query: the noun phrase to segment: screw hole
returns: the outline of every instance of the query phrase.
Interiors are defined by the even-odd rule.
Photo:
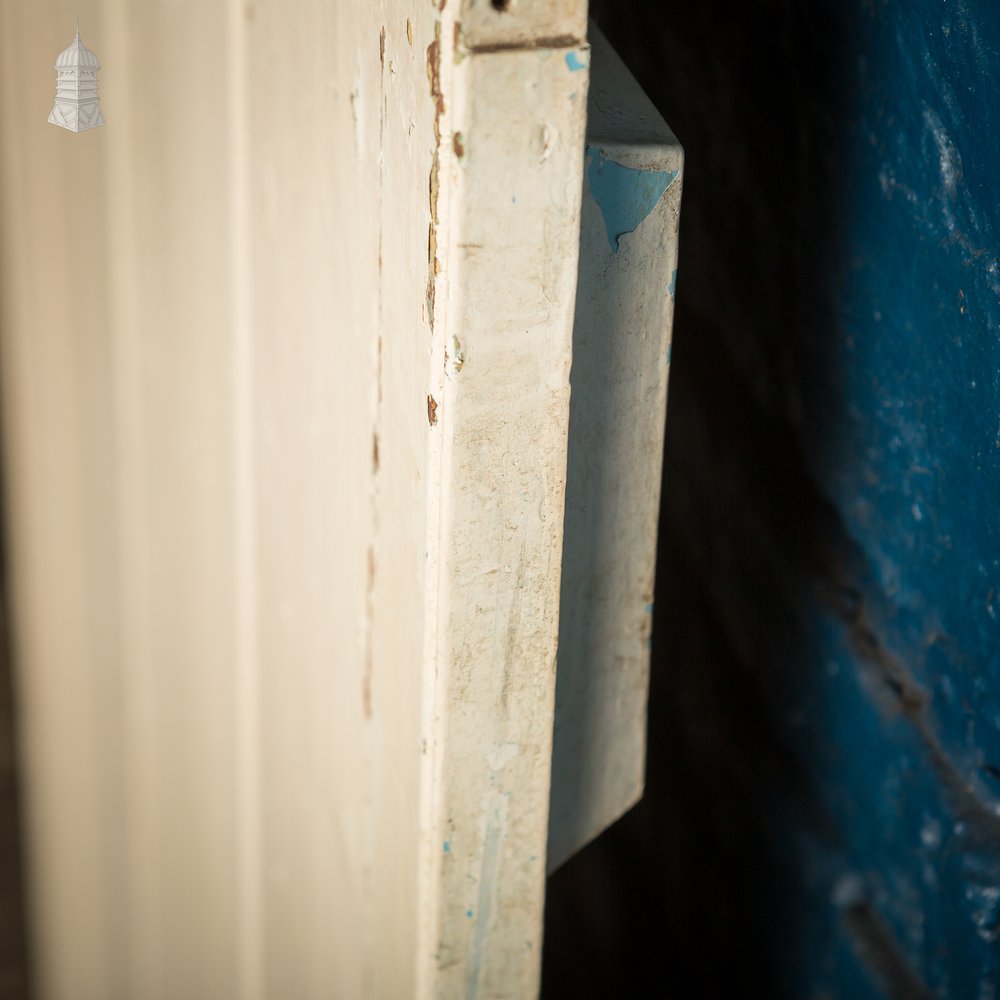
[[[502,13],[508,11],[511,5],[511,0],[491,0],[494,9]]]

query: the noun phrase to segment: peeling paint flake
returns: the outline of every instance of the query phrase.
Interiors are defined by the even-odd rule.
[[[677,170],[663,171],[642,170],[626,167],[608,158],[604,151],[596,147],[588,146],[586,152],[587,165],[586,174],[591,192],[600,209],[612,251],[618,253],[621,237],[636,230],[655,208],[664,193],[680,174]]]

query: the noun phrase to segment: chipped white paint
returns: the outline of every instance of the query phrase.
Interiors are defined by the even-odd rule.
[[[580,274],[573,345],[572,396],[548,866],[551,871],[631,807],[642,794],[645,760],[646,712],[653,585],[680,202],[683,151],[671,131],[599,31],[592,26],[591,87],[581,239]]]
[[[487,755],[487,761],[492,771],[497,771],[501,770],[518,755],[520,749],[518,743],[505,743],[496,748]]]
[[[454,60],[446,48],[444,84],[447,94],[441,167],[441,270],[438,283],[435,336],[441,374],[431,392],[439,404],[432,446],[432,487],[440,503],[432,549],[436,562],[435,615],[430,636],[437,676],[430,713],[441,724],[432,728],[428,886],[422,982],[425,997],[531,997],[537,992],[540,957],[569,395],[568,383],[579,236],[587,75],[569,64],[585,64],[588,50],[580,38],[572,45],[542,45],[473,51],[460,40]]]
[[[459,3],[357,3],[189,0],[91,0],[86,35],[110,67],[101,92],[114,126],[69,139],[38,116],[51,98],[51,58],[76,10],[67,0],[8,0],[0,6],[0,334],[3,424],[36,975],[42,999],[531,997],[538,989],[572,314],[575,285],[587,73],[569,66],[584,63],[583,2],[563,0],[557,24],[529,0],[513,0],[500,34],[458,39]]]

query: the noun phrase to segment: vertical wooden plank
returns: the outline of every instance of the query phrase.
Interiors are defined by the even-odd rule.
[[[644,784],[649,649],[674,288],[676,277],[683,152],[676,138],[599,30],[592,28],[592,80],[588,112],[579,276],[573,344],[572,388],[548,862],[550,872],[639,800]]]
[[[313,0],[297,6],[293,17],[284,4],[262,0],[244,26],[247,61],[249,228],[252,273],[253,441],[257,598],[253,616],[259,652],[260,852],[263,996],[372,996],[373,925],[366,853],[372,818],[370,763],[362,701],[367,639],[371,466],[375,348],[377,341],[378,123],[379,37],[375,11]]]
[[[368,670],[364,693],[370,718],[375,814],[371,860],[372,911],[378,915],[373,991],[379,998],[416,995],[422,892],[420,861],[428,790],[423,779],[434,721],[425,719],[425,691],[434,670],[426,655],[428,604],[432,600],[429,555],[439,484],[429,465],[429,446],[435,430],[429,423],[427,398],[432,389],[434,303],[429,293],[434,276],[433,251],[439,205],[438,144],[445,141],[439,120],[440,80],[434,70],[442,56],[445,25],[438,3],[388,3],[379,26],[382,50],[377,100],[381,149],[379,249],[380,277],[377,385],[374,400],[371,573],[369,583],[371,607]]]
[[[536,993],[540,953],[569,389],[570,343],[576,275],[588,53],[584,42],[479,48],[461,35],[445,64],[444,89],[451,96],[443,120],[442,189],[449,191],[443,227],[446,239],[435,329],[441,366],[433,401],[435,476],[441,483],[436,575],[435,697],[433,819],[430,847],[434,864],[432,963],[422,979],[423,996],[531,996]]]

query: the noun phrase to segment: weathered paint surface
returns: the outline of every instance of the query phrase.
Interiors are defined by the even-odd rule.
[[[17,652],[37,994],[48,999],[529,997],[538,990],[570,357],[588,72],[570,71],[566,54],[587,65],[583,0],[468,10],[481,48],[461,43],[458,2],[353,4],[303,0],[292,15],[276,0],[226,3],[103,0],[89,32],[104,62],[109,128],[77,135],[50,127],[51,64],[76,11],[64,0],[18,0],[0,5],[0,334],[6,500]]]
[[[431,630],[435,673],[431,711],[440,724],[429,728],[429,880],[434,889],[426,911],[422,982],[426,997],[529,997],[537,993],[544,893],[567,439],[574,294],[577,278],[588,72],[570,72],[566,57],[571,51],[585,67],[589,53],[586,42],[538,38],[535,44],[477,51],[445,28],[441,85],[451,97],[441,123],[442,135],[462,134],[461,156],[451,138],[442,143],[439,245],[444,246],[434,329],[438,410],[430,485],[440,496],[430,547],[437,565]]]
[[[452,6],[458,1],[457,21],[461,24],[462,43],[470,49],[528,48],[540,44],[547,47],[564,47],[586,37],[587,4],[578,0],[453,0]],[[445,7],[446,15],[455,12]]]
[[[90,34],[107,70],[101,86],[110,127],[78,136],[50,128],[36,111],[51,86],[42,74],[78,9],[60,0],[14,2],[0,7],[2,59],[0,174],[4,450],[27,814],[36,988],[46,998],[405,996],[416,988],[422,670],[425,538],[412,525],[424,524],[430,329],[422,313],[427,261],[412,251],[428,227],[427,179],[436,142],[423,53],[434,37],[436,11],[393,3],[354,7],[304,0],[292,16],[273,0],[212,4],[110,0],[91,5]]]
[[[600,209],[611,249],[617,254],[621,237],[636,230],[655,208],[669,186],[680,175],[678,170],[661,171],[630,168],[616,162],[602,149],[588,146],[586,176],[590,191]]]
[[[593,31],[586,181],[584,185],[573,358],[550,826],[547,865],[550,872],[632,806],[642,793],[645,760],[646,704],[656,534],[673,300],[666,287],[676,264],[683,150],[605,38]]]
[[[836,507],[853,550],[842,571],[828,626],[816,636],[816,654],[829,668],[813,697],[825,749],[817,762],[827,806],[845,835],[844,852],[827,860],[837,872],[828,919],[815,918],[831,948],[845,927],[854,949],[842,947],[830,983],[853,981],[853,963],[863,966],[855,996],[898,992],[899,977],[910,977],[913,996],[996,997],[1000,991],[1000,620],[1000,263],[1000,117],[994,97],[1000,86],[1000,18],[995,4],[973,0],[953,5],[926,2],[858,10],[851,30],[851,125],[844,137],[844,229],[835,285],[837,328],[833,406],[810,415],[814,475]],[[892,968],[864,952],[874,928],[883,928]],[[817,864],[825,851],[814,843],[807,856]],[[803,980],[819,978],[803,964]]]

